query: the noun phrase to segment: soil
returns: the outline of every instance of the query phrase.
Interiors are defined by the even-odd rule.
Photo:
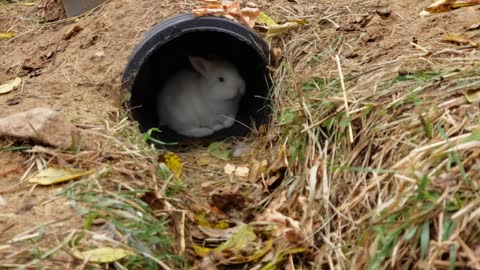
[[[0,83],[18,76],[22,77],[24,82],[20,88],[8,94],[0,95],[0,117],[39,106],[52,108],[61,112],[78,127],[99,123],[125,113],[122,103],[122,92],[120,86],[121,75],[131,52],[144,33],[157,23],[170,16],[191,10],[192,1],[122,0],[110,1],[85,18],[63,19],[39,23],[38,9],[18,3],[0,6],[0,32],[14,32],[18,35],[11,39],[0,40]],[[366,1],[355,2],[318,0],[271,1],[257,1],[264,11],[277,17],[295,12],[304,13],[307,18],[317,18],[331,7],[345,14],[345,18],[362,18],[378,9],[392,10],[390,16],[384,19],[375,15],[367,26],[357,30],[342,32],[348,46],[342,47],[342,54],[345,58],[345,70],[360,71],[376,65],[381,65],[405,55],[423,53],[422,49],[439,51],[443,49],[459,50],[459,46],[442,42],[441,37],[446,33],[466,34],[473,40],[480,40],[480,30],[466,31],[469,26],[479,22],[479,6],[465,8],[442,14],[424,18],[419,16],[421,10],[433,2],[429,0]],[[6,206],[0,206],[0,243],[42,224],[53,221],[66,220],[58,226],[77,226],[76,219],[68,219],[74,212],[64,198],[55,196],[63,189],[62,185],[32,188],[23,175],[30,169],[26,165],[30,155],[18,152],[0,152],[0,194],[6,201]],[[428,70],[435,66],[430,62],[426,61],[418,66],[400,67],[409,71]],[[339,34],[330,23],[322,21],[322,27],[331,29],[330,36],[318,37],[326,40],[335,38]],[[74,25],[79,25],[81,30],[66,41],[63,37]],[[186,154],[181,158],[188,164],[194,164],[198,156]],[[196,179],[200,182],[215,182],[215,174],[206,174],[204,179]],[[321,53],[324,49],[320,41],[309,53]],[[336,21],[344,27],[355,26],[355,21]],[[206,183],[202,196],[206,197],[211,191]],[[330,76],[333,72],[326,70],[316,76]],[[0,147],[8,146],[10,142],[2,141]],[[218,170],[222,170],[224,164],[219,161]],[[85,147],[96,142],[87,141]],[[333,60],[331,70],[336,70]],[[293,32],[291,39],[297,38]],[[447,52],[445,57],[452,57]],[[188,175],[189,166],[185,170]]]

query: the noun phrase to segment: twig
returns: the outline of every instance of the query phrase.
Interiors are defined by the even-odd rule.
[[[347,119],[348,119],[348,128],[350,143],[352,143],[354,142],[352,126],[351,126],[349,109],[348,104],[347,96],[346,93],[346,89],[344,79],[344,77],[339,57],[337,53],[336,57],[336,61],[338,68],[340,79],[341,85],[343,92],[344,101]]]

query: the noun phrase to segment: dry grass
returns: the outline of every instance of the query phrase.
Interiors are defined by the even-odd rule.
[[[477,209],[480,202],[477,197],[480,176],[479,151],[479,104],[470,104],[463,93],[468,90],[478,91],[480,74],[479,55],[475,48],[460,50],[437,48],[445,45],[434,46],[429,50],[417,47],[395,58],[365,66],[351,59],[346,52],[352,35],[333,34],[330,27],[318,26],[325,17],[340,24],[355,20],[356,14],[342,14],[342,8],[332,6],[331,10],[321,20],[312,22],[313,26],[284,41],[285,61],[275,74],[276,90],[276,123],[286,122],[275,129],[289,150],[289,174],[298,178],[290,184],[296,189],[288,198],[289,205],[282,205],[284,214],[300,221],[315,260],[305,264],[315,268],[368,269],[418,267],[422,268],[479,267],[478,254],[480,234]],[[358,5],[350,9],[362,13]]]

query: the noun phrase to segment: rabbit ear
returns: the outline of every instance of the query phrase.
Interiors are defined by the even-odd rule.
[[[204,76],[207,74],[211,67],[211,63],[207,60],[201,57],[189,56],[189,58],[190,62],[195,70]]]

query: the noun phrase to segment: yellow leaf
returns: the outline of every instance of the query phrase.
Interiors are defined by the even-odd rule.
[[[0,252],[2,250],[11,248],[11,246],[9,245],[0,245]]]
[[[264,247],[255,251],[255,253],[247,258],[249,262],[250,261],[255,261],[261,258],[262,257],[270,251],[273,246],[273,238],[269,239]]]
[[[229,222],[225,220],[223,220],[221,221],[214,225],[216,226],[213,226],[217,229],[228,229],[230,226]]]
[[[290,255],[298,253],[302,253],[308,251],[304,248],[292,248],[292,249],[284,251],[285,252],[280,252],[276,257],[271,260],[261,268],[259,269],[262,270],[272,270],[277,269],[277,265],[281,262],[285,260],[285,256],[288,255]]]
[[[218,251],[222,251],[226,249],[241,249],[248,246],[255,240],[256,240],[256,235],[253,230],[253,229],[248,226],[242,226],[232,237],[213,250]]]
[[[107,263],[114,262],[128,256],[134,255],[134,252],[125,249],[119,248],[101,247],[103,248],[99,248],[80,252],[77,250],[73,251],[73,255],[77,258],[85,261],[86,260],[90,262],[103,263]]]
[[[29,179],[29,183],[34,183],[42,185],[49,185],[68,181],[79,178],[83,176],[91,174],[95,172],[95,170],[84,171],[66,168],[46,168],[34,176]]]
[[[283,24],[279,25],[275,25],[268,28],[267,35],[269,37],[281,35],[286,33],[294,29],[299,27],[301,25],[300,23],[295,21],[290,21],[292,22],[287,22]]]
[[[278,25],[271,17],[266,14],[262,12],[260,12],[259,17],[258,15],[257,21],[259,24],[263,24],[269,27],[273,26]]]
[[[14,37],[17,34],[10,32],[0,32],[0,39],[4,38],[7,39]]]
[[[480,0],[456,0],[458,1],[454,1],[453,5],[452,3],[453,8],[458,8],[472,6],[476,5],[480,5]]]
[[[458,34],[445,34],[442,38],[443,41],[445,41],[461,45],[467,45],[471,43],[470,39],[467,36]]]
[[[195,215],[195,218],[197,222],[200,226],[211,227],[210,223],[208,221],[205,216],[205,213],[199,213]]]
[[[468,102],[473,103],[480,102],[480,88],[478,89],[469,89],[465,91],[465,96]]]
[[[169,169],[175,176],[178,179],[180,179],[183,171],[183,166],[180,159],[175,153],[171,152],[166,152],[163,156],[166,165]]]
[[[35,6],[37,4],[34,2],[22,2],[23,5],[31,7],[31,6]]]
[[[15,89],[21,84],[22,80],[21,78],[17,77],[13,80],[7,81],[7,82],[1,85],[0,86],[0,94],[3,94],[8,93]]]
[[[438,13],[447,12],[457,8],[466,7],[480,4],[480,0],[439,0],[429,6],[423,10],[420,14],[420,15],[425,16],[431,15],[433,13]]]
[[[201,257],[205,257],[209,255],[212,251],[212,250],[213,249],[204,247],[194,244],[193,247],[194,251],[197,255]]]

